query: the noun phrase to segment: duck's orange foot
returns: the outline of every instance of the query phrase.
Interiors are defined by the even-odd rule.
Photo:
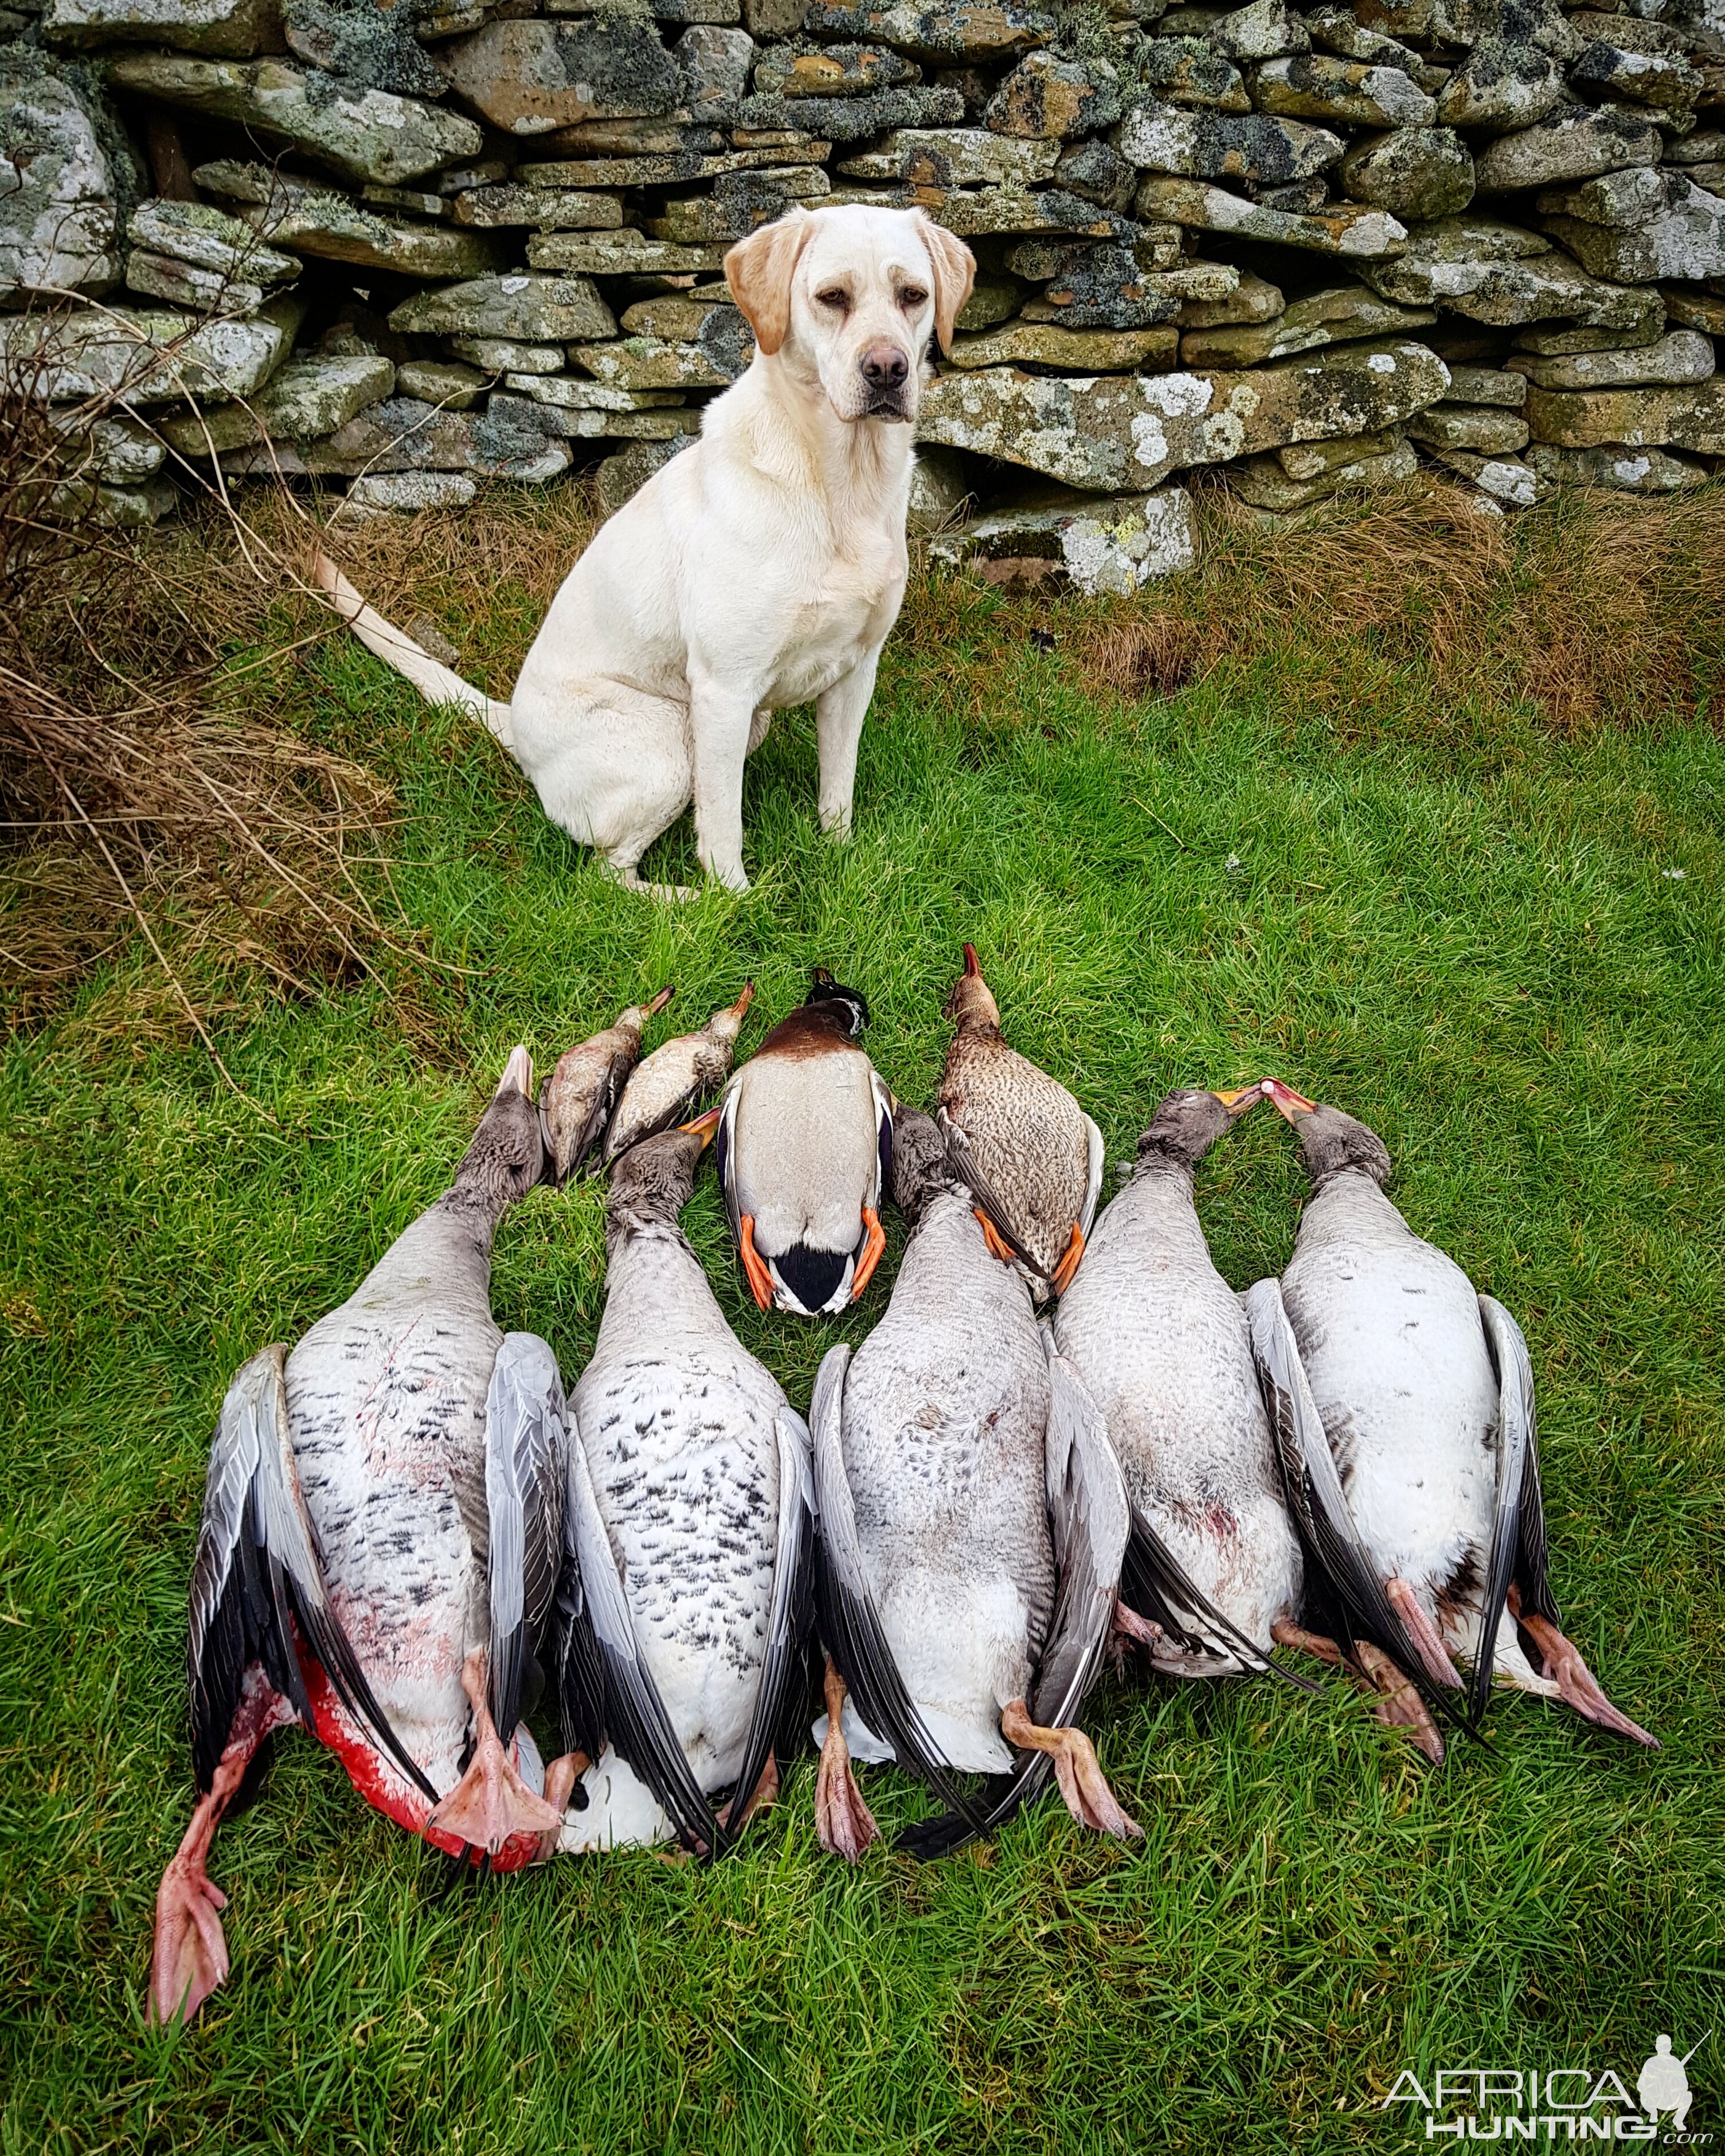
[[[982,1226],[987,1247],[998,1260],[1009,1265],[1017,1265],[1018,1255],[1004,1240],[992,1223],[980,1209],[973,1209],[975,1217]]]
[[[1067,1248],[1051,1276],[1051,1285],[1055,1295],[1064,1294],[1069,1287],[1082,1259],[1086,1245],[1086,1238],[1081,1227],[1076,1222],[1072,1227]]]
[[[435,1831],[496,1856],[513,1835],[528,1835],[539,1844],[542,1836],[562,1832],[562,1812],[527,1789],[498,1737],[485,1698],[485,1656],[480,1650],[465,1657],[462,1681],[474,1712],[475,1749],[468,1767],[457,1785],[430,1811],[424,1831]]]
[[[860,1298],[886,1250],[886,1237],[875,1208],[864,1207],[860,1214],[867,1232],[862,1255],[855,1269],[850,1288],[850,1298],[853,1302]]]
[[[756,1249],[753,1238],[753,1215],[743,1214],[740,1221],[739,1254],[747,1282],[758,1307],[763,1311],[772,1309],[775,1299],[775,1291],[771,1276]]]

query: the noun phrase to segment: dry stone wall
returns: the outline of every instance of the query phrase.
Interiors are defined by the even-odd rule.
[[[748,365],[752,342],[721,275],[727,246],[797,203],[916,205],[972,245],[978,285],[923,403],[916,511],[946,558],[1122,592],[1193,560],[1197,530],[1183,475],[1204,470],[1266,519],[1294,521],[1328,496],[1440,471],[1497,515],[1568,484],[1661,494],[1702,485],[1725,460],[1725,0],[1377,0],[1228,8],[1156,0],[0,0],[0,345],[73,426],[77,400],[119,388],[129,411],[91,430],[87,468],[104,516],[142,524],[171,510],[176,457],[239,478],[277,470],[346,489],[349,516],[467,500],[481,478],[540,485],[593,464],[609,510],[699,431],[702,405]]]

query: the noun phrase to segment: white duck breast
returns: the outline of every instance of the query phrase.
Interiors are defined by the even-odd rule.
[[[1079,1371],[1106,1425],[1132,1506],[1214,1611],[1245,1639],[1232,1643],[1150,1567],[1142,1581],[1135,1575],[1145,1561],[1141,1537],[1128,1548],[1124,1592],[1140,1613],[1188,1637],[1167,1636],[1149,1647],[1152,1665],[1168,1674],[1208,1676],[1264,1666],[1272,1645],[1271,1625],[1297,1613],[1301,1583],[1300,1543],[1288,1513],[1243,1308],[1213,1263],[1194,1207],[1192,1163],[1253,1099],[1253,1095],[1171,1095],[1140,1144],[1138,1168],[1098,1219],[1079,1270],[1052,1318],[1055,1344]]]
[[[771,1760],[785,1689],[797,1672],[808,1613],[812,1533],[806,1431],[772,1375],[735,1338],[676,1220],[703,1148],[700,1137],[679,1131],[648,1141],[624,1158],[613,1185],[607,1303],[594,1354],[571,1400],[579,1491],[569,1510],[598,1661],[605,1671],[603,1707],[612,1745],[587,1778],[588,1807],[568,1819],[561,1846],[573,1851],[678,1835],[715,1851],[726,1838],[707,1799],[737,1784],[734,1823]]]
[[[503,1870],[531,1861],[561,1825],[560,1798],[573,1769],[559,1761],[551,1802],[545,1769],[518,1720],[523,1681],[561,1567],[565,1406],[553,1358],[535,1336],[501,1332],[489,1311],[490,1252],[497,1219],[539,1179],[544,1156],[526,1050],[517,1050],[450,1190],[407,1229],[347,1302],[315,1325],[290,1354],[275,1348],[252,1359],[230,1387],[211,1459],[192,1587],[189,1655],[195,1763],[202,1800],[159,1893],[152,2010],[161,2020],[193,2012],[228,1966],[204,1861],[216,1828],[270,1731],[298,1719],[338,1754],[362,1795],[399,1823],[454,1852],[481,1848]]]

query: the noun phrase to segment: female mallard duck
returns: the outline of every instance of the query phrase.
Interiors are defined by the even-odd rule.
[[[627,1007],[613,1025],[564,1052],[547,1079],[541,1104],[546,1142],[554,1179],[560,1185],[579,1171],[607,1130],[626,1082],[639,1059],[645,1025],[670,1000],[674,989],[668,984],[644,1005]]]
[[[891,1158],[893,1097],[857,1041],[870,1021],[865,999],[817,967],[808,999],[777,1024],[732,1081],[716,1118],[716,1160],[732,1230],[756,1304],[803,1315],[837,1314],[860,1296],[886,1247],[878,1212]]]
[[[1064,1086],[1003,1041],[999,1007],[981,973],[975,947],[964,944],[964,968],[943,1009],[957,1026],[946,1060],[937,1111],[957,1170],[972,1192],[990,1250],[1005,1262],[1023,1264],[1038,1300],[1065,1292],[1077,1271],[1100,1195],[1105,1150],[1101,1132]]]
[[[1531,1365],[1523,1335],[1503,1306],[1478,1292],[1453,1260],[1415,1235],[1383,1190],[1391,1164],[1382,1140],[1355,1118],[1267,1081],[1273,1100],[1299,1138],[1313,1194],[1301,1217],[1294,1254],[1281,1282],[1260,1281],[1245,1299],[1268,1400],[1290,1459],[1296,1504],[1357,1636],[1369,1640],[1436,1696],[1461,1685],[1454,1657],[1472,1663],[1468,1718],[1478,1724],[1495,1667],[1511,1685],[1564,1700],[1588,1720],[1646,1745],[1656,1740],[1610,1703],[1561,1625],[1548,1584]],[[1543,1661],[1538,1674],[1523,1650],[1517,1628]]]
[[[210,1460],[192,1583],[188,1663],[198,1808],[159,1890],[150,2008],[155,2019],[189,2018],[227,1974],[228,1956],[206,1859],[218,1824],[255,1786],[265,1739],[296,1722],[336,1753],[362,1797],[410,1830],[461,1856],[482,1849],[500,1870],[531,1861],[559,1829],[575,1763],[558,1760],[546,1772],[519,1716],[524,1681],[561,1567],[565,1403],[553,1356],[536,1336],[501,1333],[490,1312],[490,1251],[499,1219],[541,1179],[544,1158],[527,1050],[517,1047],[449,1189],[406,1229],[347,1301],[317,1322],[293,1349],[268,1348],[242,1368],[228,1390]]]
[[[658,1135],[628,1151],[614,1169],[608,1205],[608,1278],[606,1305],[593,1356],[571,1397],[566,1538],[579,1578],[563,1594],[562,1686],[570,1738],[595,1758],[559,1845],[568,1852],[678,1836],[689,1847],[717,1854],[778,1785],[774,1748],[786,1717],[803,1711],[812,1589],[813,1513],[806,1429],[773,1377],[736,1339],[679,1224],[706,1139],[696,1129]]]
[[[733,1005],[714,1012],[701,1031],[670,1039],[643,1059],[629,1075],[604,1139],[603,1158],[608,1167],[631,1147],[674,1126],[702,1096],[711,1095],[730,1074],[736,1045],[755,989],[749,981]]]
[[[888,1310],[859,1350],[835,1347],[820,1366],[811,1415],[820,1537],[816,1575],[821,1630],[829,1656],[815,1817],[822,1845],[855,1861],[877,1832],[849,1764],[851,1747],[865,1759],[893,1758],[930,1783],[949,1811],[901,1838],[916,1854],[936,1855],[999,1824],[1054,1771],[1068,1807],[1080,1823],[1122,1837],[1139,1832],[1113,1797],[1087,1738],[1074,1724],[1109,1638],[1128,1524],[1125,1489],[1100,1419],[1071,1366],[1045,1348],[1025,1281],[992,1260],[973,1208],[952,1175],[942,1137],[927,1116],[902,1106],[896,1114],[893,1194],[913,1226]],[[954,1778],[971,1771],[1006,1777],[973,1799]]]

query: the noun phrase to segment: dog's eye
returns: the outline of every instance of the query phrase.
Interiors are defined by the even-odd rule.
[[[911,286],[901,290],[899,295],[901,308],[906,311],[911,311],[923,305],[928,298],[927,291],[920,288]]]
[[[850,305],[850,295],[844,288],[834,287],[822,290],[816,295],[819,304],[840,312],[848,311]]]

